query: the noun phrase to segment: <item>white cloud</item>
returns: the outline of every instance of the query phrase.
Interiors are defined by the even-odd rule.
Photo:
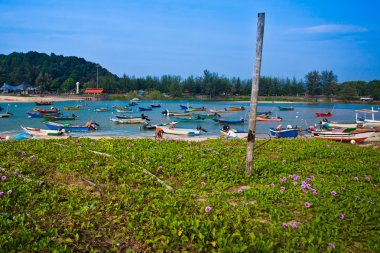
[[[345,25],[333,24],[330,24],[326,25],[321,25],[305,27],[301,28],[297,28],[289,30],[288,29],[288,33],[311,34],[343,34],[362,33],[366,32],[369,30],[365,27],[358,26],[352,25]]]

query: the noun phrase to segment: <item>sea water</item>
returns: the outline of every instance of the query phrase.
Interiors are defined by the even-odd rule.
[[[113,106],[127,106],[129,102],[113,100],[111,101],[74,101],[54,102],[53,106],[60,110],[63,115],[69,116],[74,113],[79,118],[69,121],[62,121],[63,123],[80,124],[84,124],[89,121],[94,121],[100,125],[97,131],[88,132],[72,133],[73,136],[102,136],[121,137],[125,136],[132,137],[150,137],[154,136],[154,131],[142,129],[141,124],[117,124],[109,119],[117,115],[140,116],[142,113],[149,117],[151,124],[170,122],[172,120],[163,115],[161,111],[168,110],[171,112],[182,112],[179,105],[187,105],[195,108],[202,107],[206,107],[208,111],[195,113],[209,113],[210,109],[222,110],[231,106],[239,107],[243,106],[247,109],[243,111],[230,112],[221,114],[222,118],[237,120],[241,118],[248,120],[249,117],[249,101],[245,102],[217,101],[157,100],[143,100],[136,106],[130,107],[134,113],[117,113]],[[315,116],[315,112],[324,113],[331,112],[332,116],[328,120],[344,123],[353,123],[355,120],[355,110],[364,109],[371,109],[373,105],[363,104],[336,104],[320,103],[316,104],[298,103],[293,104],[289,103],[259,103],[256,111],[261,112],[272,111],[272,117],[280,117],[284,120],[280,122],[257,122],[256,127],[257,137],[268,137],[270,127],[275,127],[279,124],[285,127],[288,125],[296,126],[306,129],[310,126],[318,123],[322,119]],[[7,109],[13,114],[8,118],[0,118],[0,136],[13,135],[23,132],[19,125],[47,129],[42,118],[28,118],[27,112],[31,112],[33,108],[47,109],[51,106],[36,106],[35,103],[0,103],[0,106],[4,108],[0,113],[4,113]],[[199,126],[208,131],[201,135],[207,137],[214,137],[218,136],[222,125],[216,123],[211,119],[207,119],[201,122],[179,122],[176,127],[185,128],[195,128]],[[155,108],[151,111],[139,111],[139,107],[148,107],[152,104],[160,104],[162,108]],[[230,125],[233,129],[248,130],[248,121],[243,124]],[[69,106],[73,107],[77,105],[84,105],[80,110],[70,111],[63,110],[63,106]],[[296,109],[292,111],[279,111],[278,106],[292,106]],[[100,107],[106,107],[111,110],[104,112],[95,112],[94,109]],[[379,115],[375,115],[376,120],[380,118],[380,112]]]

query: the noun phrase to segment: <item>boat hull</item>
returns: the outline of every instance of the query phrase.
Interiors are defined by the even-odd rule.
[[[273,136],[279,138],[296,138],[298,135],[299,130],[297,129],[285,129],[277,130],[273,128],[270,128],[270,132],[271,136]]]

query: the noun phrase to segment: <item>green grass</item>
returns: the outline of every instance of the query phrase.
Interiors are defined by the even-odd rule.
[[[123,252],[245,252],[380,252],[380,224],[379,195],[380,151],[373,148],[311,139],[273,140],[255,150],[254,173],[250,178],[245,173],[246,142],[237,140],[211,140],[203,142],[157,141],[147,139],[129,140],[125,139],[103,140],[84,139],[15,141],[0,143],[0,165],[7,180],[0,182],[0,191],[5,193],[0,198],[0,251],[67,252],[102,252],[106,251]],[[303,193],[301,185],[303,180],[309,184]],[[162,184],[144,169],[164,180]],[[166,188],[165,184],[173,187],[172,192]],[[328,243],[334,244],[336,249],[329,248]],[[38,180],[45,181],[45,185],[40,185]],[[305,207],[306,202],[310,203],[310,208]],[[344,219],[339,219],[340,214],[344,214]],[[12,196],[6,193],[12,189]],[[212,207],[207,213],[206,207]]]

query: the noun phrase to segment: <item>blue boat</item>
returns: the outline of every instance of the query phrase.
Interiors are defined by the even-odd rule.
[[[142,111],[152,111],[152,108],[150,107],[139,107],[139,110]]]
[[[280,128],[282,129],[274,128],[270,128],[270,132],[271,136],[273,136],[279,138],[294,138],[298,136],[299,129],[291,128]]]
[[[133,101],[129,103],[129,106],[135,106],[139,104],[137,102],[133,102]]]
[[[229,120],[224,118],[221,118],[217,119],[213,119],[216,123],[225,124],[242,124],[246,121],[245,120],[244,118],[241,118],[237,120]]]
[[[27,112],[29,118],[40,118],[43,116],[38,112]],[[44,116],[58,116],[61,114],[59,113],[51,113],[47,114],[44,114]]]
[[[151,104],[150,106],[153,108],[159,108],[162,106],[159,104]]]
[[[188,106],[184,105],[179,105],[182,110],[187,110],[188,108]]]
[[[47,122],[43,122],[49,129],[54,130],[59,130],[64,129],[65,131],[72,132],[84,132],[94,130],[96,130],[99,125],[97,123],[93,122],[88,122],[84,124],[81,125],[64,123],[60,123],[52,121],[45,121]]]

